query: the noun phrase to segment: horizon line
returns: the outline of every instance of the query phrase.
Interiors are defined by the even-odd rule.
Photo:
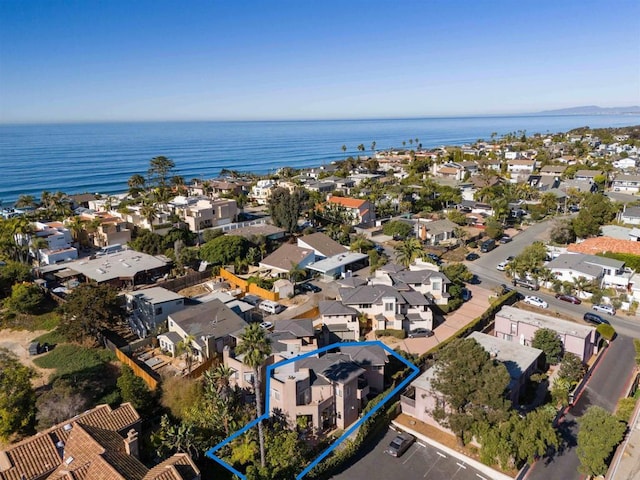
[[[328,117],[308,118],[287,118],[223,119],[114,119],[66,120],[36,121],[14,121],[6,122],[0,121],[0,127],[21,126],[69,125],[112,124],[145,123],[256,123],[313,122],[367,121],[396,120],[444,119],[459,118],[487,118],[530,117],[535,116],[542,117],[575,116],[623,116],[640,115],[640,111],[633,111],[617,113],[600,112],[602,113],[558,112],[551,111],[511,113],[445,114],[406,116],[383,116],[332,118]],[[605,109],[612,108],[626,108],[624,107],[605,107]]]

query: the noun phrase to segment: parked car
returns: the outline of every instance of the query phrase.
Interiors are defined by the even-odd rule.
[[[616,314],[616,310],[615,309],[612,305],[602,304],[597,304],[593,305],[592,309],[596,311],[606,313],[610,315],[614,315]]]
[[[491,239],[490,239],[483,241],[480,247],[480,251],[484,253],[490,252],[492,250],[496,248],[496,244],[495,240]]]
[[[512,282],[513,285],[522,287],[527,288],[530,290],[539,290],[539,286],[536,281],[527,279],[514,278]]]
[[[273,328],[273,323],[268,321],[266,321],[261,323],[260,322],[260,327],[266,330],[271,330],[269,329]]]
[[[605,324],[610,324],[610,322],[599,315],[598,315],[594,313],[588,312],[584,314],[583,319],[585,321],[596,325]]]
[[[277,314],[286,309],[286,307],[278,303],[268,300],[263,300],[258,306],[258,308],[268,313],[273,314]]]
[[[515,257],[513,256],[508,256],[506,259],[507,262],[509,262],[515,259]]]
[[[251,295],[245,295],[241,300],[253,306],[257,306],[264,300],[258,296],[249,294]]]
[[[391,442],[385,452],[392,456],[396,457],[400,457],[415,441],[415,437],[405,433],[403,433],[396,436]]]
[[[299,289],[302,291],[307,292],[317,293],[321,291],[321,288],[311,283],[304,283],[299,285]]]
[[[443,262],[442,261],[438,255],[432,253],[428,253],[427,256],[429,259],[438,265],[439,265]]]
[[[496,267],[497,270],[500,271],[505,271],[507,266],[509,262],[507,261],[502,261],[504,262],[500,262]]]
[[[471,290],[467,289],[468,288],[463,288],[462,291],[462,298],[464,302],[468,301],[472,298],[472,294]]]
[[[526,296],[524,299],[524,303],[541,308],[545,309],[548,308],[548,303],[540,298],[536,296]]]
[[[511,242],[512,240],[511,236],[505,235],[499,239],[501,244],[505,244]]]
[[[431,330],[424,328],[417,328],[413,330],[411,330],[408,334],[408,338],[412,338],[429,337],[433,336],[434,334]]]
[[[384,254],[385,252],[385,248],[380,245],[376,245],[374,248],[377,253],[380,254]]]
[[[478,254],[471,252],[473,253],[470,253],[465,257],[467,261],[474,261],[480,258]]]
[[[555,295],[556,299],[557,299],[571,303],[576,305],[581,304],[581,300],[578,298],[572,295],[558,294]]]

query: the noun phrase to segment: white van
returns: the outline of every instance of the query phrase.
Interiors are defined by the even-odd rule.
[[[286,309],[287,308],[282,305],[277,303],[269,300],[264,300],[259,304],[258,308],[259,308],[264,311],[271,314],[276,314]]]

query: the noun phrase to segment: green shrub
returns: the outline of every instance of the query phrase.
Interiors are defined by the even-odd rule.
[[[105,363],[115,360],[115,356],[111,351],[100,348],[88,348],[73,344],[66,344],[57,347],[41,357],[34,359],[34,363],[41,368],[56,369],[55,376],[61,376],[90,370]]]
[[[614,327],[608,324],[601,324],[597,326],[596,330],[605,340],[610,341],[614,338],[616,332],[615,331]]]
[[[404,330],[390,329],[385,329],[381,330],[376,330],[375,334],[377,338],[384,336],[391,336],[400,339],[405,339],[406,337],[406,333]]]
[[[615,414],[618,419],[627,423],[628,423],[635,408],[637,400],[633,397],[627,397],[619,400],[617,405]]]

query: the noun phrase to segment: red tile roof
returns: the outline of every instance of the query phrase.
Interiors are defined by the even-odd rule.
[[[640,255],[640,242],[629,240],[623,240],[610,237],[594,237],[584,240],[583,242],[569,245],[566,249],[570,252],[577,253],[590,254],[594,255],[600,253],[608,252],[633,254],[636,255]]]
[[[349,197],[345,197],[331,196],[327,201],[330,203],[341,205],[347,208],[361,208],[365,204],[366,200],[350,198]]]

